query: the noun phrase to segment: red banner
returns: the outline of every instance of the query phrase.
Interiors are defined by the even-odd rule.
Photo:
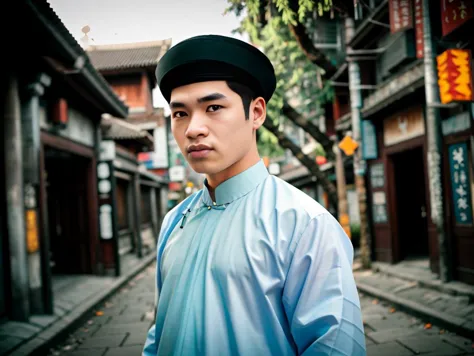
[[[471,51],[466,49],[448,49],[437,57],[438,81],[441,102],[446,103],[464,101],[474,101],[473,88],[473,78],[471,68]]]
[[[394,33],[412,28],[413,26],[412,0],[390,0],[389,3],[390,21],[391,33]]]
[[[441,0],[441,7],[442,29],[442,35],[444,36],[450,33],[457,28],[470,19],[474,17],[473,10],[473,5],[472,0]]]
[[[423,17],[423,13],[422,0],[415,0],[415,24],[416,46],[416,57],[419,58],[423,58],[424,52],[424,32]]]

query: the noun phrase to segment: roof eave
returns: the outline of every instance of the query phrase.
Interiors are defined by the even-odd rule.
[[[75,63],[81,56],[86,58],[86,62],[79,73],[85,80],[85,84],[88,89],[92,91],[101,98],[105,105],[105,109],[112,115],[120,117],[127,117],[128,113],[128,108],[116,95],[110,87],[106,83],[104,78],[99,74],[88,60],[87,54],[83,51],[82,52],[75,48],[78,45],[72,35],[68,38],[63,37],[43,14],[41,10],[30,0],[27,4],[47,30],[65,56],[70,59],[71,63]]]

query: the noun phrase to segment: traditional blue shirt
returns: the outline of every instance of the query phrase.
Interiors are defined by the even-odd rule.
[[[206,355],[276,355],[366,355],[365,341],[359,297],[352,271],[353,249],[351,242],[339,224],[322,206],[299,190],[269,173],[261,160],[255,165],[219,185],[215,190],[215,202],[206,187],[196,195],[168,213],[164,220],[158,243],[157,274],[157,313],[155,325],[150,328],[142,356],[169,355],[197,356]]]

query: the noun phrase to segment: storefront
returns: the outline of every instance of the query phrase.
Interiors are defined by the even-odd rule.
[[[443,151],[444,157],[443,167],[446,173],[444,179],[446,208],[446,223],[452,254],[454,278],[474,285],[474,261],[473,257],[474,247],[474,155],[473,104],[465,104],[458,108],[458,113],[445,118],[442,122],[442,128],[444,139]]]
[[[461,0],[447,1],[442,0],[440,4],[440,14],[441,26],[439,35],[447,46],[440,47],[436,57],[440,100],[445,106],[440,111],[443,142],[443,170],[445,174],[443,178],[445,208],[445,221],[447,236],[449,244],[452,278],[474,285],[474,210],[474,175],[473,170],[474,148],[474,62],[473,58],[474,50],[474,45],[472,41],[472,31],[474,24],[474,2]]]
[[[429,218],[430,211],[429,198],[429,187],[427,171],[425,125],[423,106],[414,104],[376,122],[378,145],[380,152],[378,159],[370,160],[368,164],[368,173],[369,199],[371,208],[372,226],[374,237],[374,252],[376,260],[388,262],[396,262],[407,259],[429,259],[432,269],[436,269],[438,264],[437,247],[437,237],[435,229]]]

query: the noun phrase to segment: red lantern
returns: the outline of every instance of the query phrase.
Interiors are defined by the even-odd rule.
[[[317,157],[316,155],[316,162],[319,166],[320,165],[327,163],[327,161],[326,157],[318,155]]]

